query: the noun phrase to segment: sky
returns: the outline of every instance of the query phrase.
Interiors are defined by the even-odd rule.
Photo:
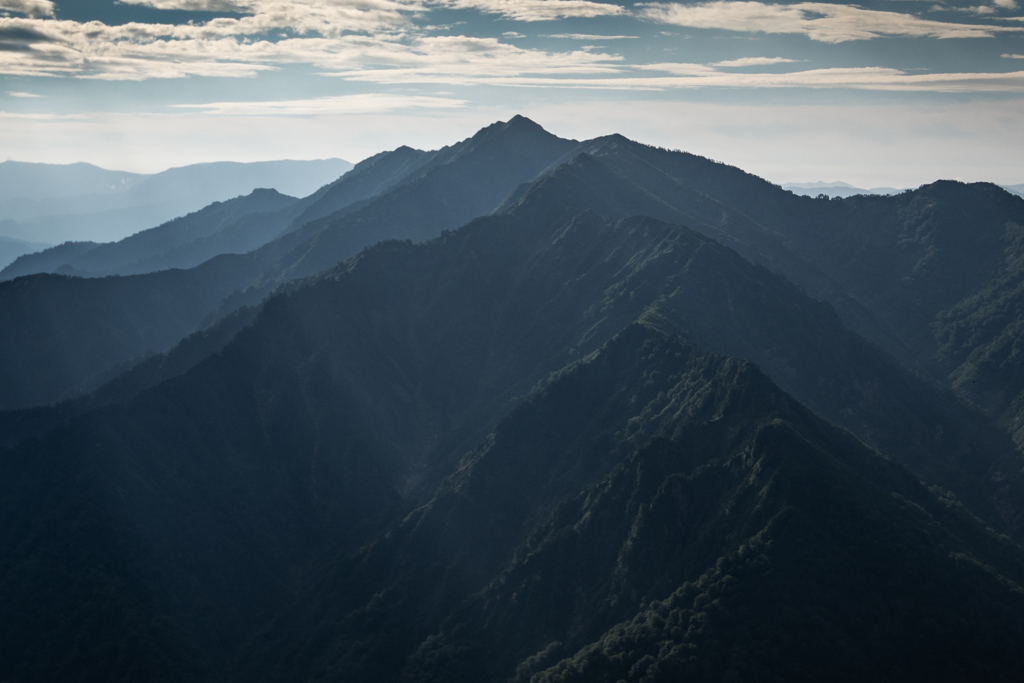
[[[862,187],[914,187],[939,178],[1024,184],[1024,0],[869,0],[860,4],[742,0],[699,2],[623,2],[571,0],[0,0],[0,159],[54,163],[90,162],[109,169],[149,172],[204,161],[339,158],[354,162],[403,144],[430,150],[459,141],[486,125],[521,113],[562,137],[585,139],[615,132],[648,144],[688,151],[741,167],[775,182],[844,181]]]

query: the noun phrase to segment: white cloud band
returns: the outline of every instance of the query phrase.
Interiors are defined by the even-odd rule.
[[[710,2],[688,5],[677,3],[641,3],[637,12],[639,17],[655,22],[692,28],[775,34],[801,34],[819,42],[836,43],[857,40],[867,40],[884,36],[929,37],[942,39],[991,37],[1000,32],[1020,32],[1022,28],[974,24],[960,24],[922,19],[910,14],[863,9],[855,6],[815,2],[805,2],[788,5],[770,4],[748,0],[718,0]]]
[[[485,13],[501,15],[503,18],[526,22],[547,21],[566,18],[587,18],[624,15],[627,11],[620,6],[608,3],[583,0],[434,0],[434,4],[453,9],[474,9]]]
[[[49,16],[54,16],[54,3],[50,0],[0,0],[0,11],[12,12],[25,15],[42,17]]]

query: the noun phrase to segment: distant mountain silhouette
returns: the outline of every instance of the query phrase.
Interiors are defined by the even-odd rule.
[[[200,164],[170,169],[157,174],[145,175],[108,171],[84,163],[65,166],[11,162],[0,163],[0,179],[11,179],[9,194],[0,193],[0,222],[0,234],[24,240],[57,243],[68,241],[113,241],[195,211],[211,203],[250,193],[254,188],[273,188],[284,194],[304,196],[341,175],[353,166],[340,158],[311,161],[279,161],[246,163],[224,162]]]
[[[827,182],[818,181],[805,183],[786,183],[782,185],[783,189],[791,191],[797,194],[815,197],[822,193],[832,197],[848,197],[861,194],[866,195],[891,195],[904,191],[904,189],[889,187],[877,187],[869,189],[864,189],[856,187],[844,182]]]
[[[265,222],[256,218],[256,214],[279,214],[298,204],[298,200],[281,194],[274,190],[259,189],[247,196],[214,203],[199,211],[112,243],[70,243],[23,257],[0,272],[0,280],[36,273],[57,272],[63,267],[70,268],[74,273],[91,276],[139,274],[172,268],[191,268],[215,256],[226,253],[244,253],[264,243],[279,233],[288,222],[290,215],[286,213],[266,230],[259,230],[257,226]]]
[[[20,256],[40,251],[49,247],[50,245],[42,243],[27,242],[6,237],[0,236],[0,269],[5,267]]]
[[[8,161],[0,162],[0,207],[4,207],[5,216],[8,208],[23,202],[26,206],[31,202],[63,199],[93,195],[110,195],[120,193],[130,189],[146,178],[145,174],[106,170],[91,164],[79,163],[64,165]]]
[[[1024,184],[1015,185],[1003,186],[1003,188],[1012,193],[1022,196],[1024,196]]]

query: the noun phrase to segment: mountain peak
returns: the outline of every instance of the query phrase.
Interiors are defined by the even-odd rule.
[[[532,120],[522,115],[517,114],[508,121],[505,125],[508,128],[529,128],[543,130],[543,127]]]
[[[508,139],[512,137],[524,137],[560,139],[532,120],[521,115],[517,115],[505,122],[499,121],[483,128],[467,141],[475,141],[497,139]]]
[[[277,190],[273,188],[254,188],[250,195],[251,196],[262,197],[285,196]]]

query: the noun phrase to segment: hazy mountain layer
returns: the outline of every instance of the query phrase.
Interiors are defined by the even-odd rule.
[[[137,274],[172,268],[191,268],[218,255],[226,253],[245,253],[275,237],[287,223],[290,216],[282,216],[270,229],[271,235],[257,229],[260,224],[257,214],[277,214],[297,204],[299,200],[281,194],[273,190],[256,190],[250,195],[212,204],[199,211],[112,243],[71,243],[22,257],[0,272],[0,280],[37,273],[60,272],[92,276]]]
[[[0,270],[22,255],[40,251],[49,247],[49,244],[27,242],[6,237],[0,236]]]
[[[91,164],[81,163],[64,165],[8,161],[0,162],[0,206],[8,207],[7,202],[29,202],[59,199],[88,195],[109,195],[126,191],[146,178],[145,174],[106,170]]]
[[[844,182],[823,182],[819,181],[806,183],[785,183],[781,187],[796,194],[816,197],[822,193],[830,197],[848,197],[860,194],[867,195],[890,195],[905,191],[906,188],[878,187],[867,189],[859,188]]]
[[[305,196],[352,168],[351,163],[336,159],[310,161],[280,161],[245,163],[224,162],[192,165],[149,175],[128,174],[108,171],[84,164],[65,166],[8,162],[0,166],[0,176],[20,176],[24,179],[11,185],[20,189],[0,203],[0,220],[11,219],[1,227],[5,235],[25,240],[58,243],[66,241],[114,241],[200,209],[211,203],[250,193],[254,188],[273,188],[286,195]]]

